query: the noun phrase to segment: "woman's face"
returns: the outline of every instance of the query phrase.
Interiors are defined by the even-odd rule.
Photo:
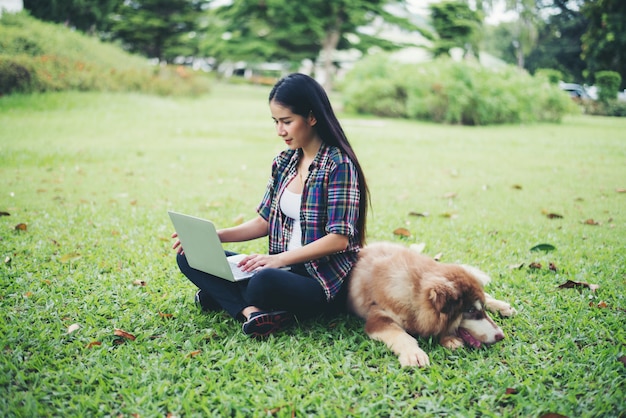
[[[317,123],[315,117],[311,114],[306,118],[300,115],[293,113],[290,109],[279,104],[272,100],[269,105],[272,117],[276,126],[277,133],[285,142],[287,146],[291,149],[305,148],[317,138],[314,126]]]

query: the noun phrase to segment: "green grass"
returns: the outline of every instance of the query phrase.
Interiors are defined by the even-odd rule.
[[[194,287],[177,271],[169,237],[172,229],[165,210],[173,209],[213,219],[222,227],[252,216],[268,179],[270,160],[283,146],[274,132],[266,102],[267,88],[216,85],[212,95],[195,99],[167,98],[130,94],[64,93],[0,98],[0,210],[11,214],[0,218],[0,416],[280,416],[538,416],[551,412],[573,417],[624,416],[626,367],[618,360],[626,354],[626,193],[618,192],[626,186],[626,120],[582,116],[566,119],[563,124],[468,128],[340,115],[370,182],[373,206],[369,220],[369,239],[425,244],[428,255],[443,254],[442,261],[474,264],[494,277],[488,292],[512,303],[520,313],[512,319],[495,318],[505,331],[508,339],[487,349],[448,351],[430,339],[419,341],[432,358],[427,369],[401,368],[395,356],[381,343],[367,339],[360,320],[349,316],[316,319],[262,342],[246,339],[237,323],[221,313],[203,314],[193,306]],[[568,279],[600,285],[597,291],[557,288]],[[267,245],[262,240],[228,246],[236,251],[264,251]],[[121,328],[138,338],[119,344],[113,330]],[[542,242],[557,247],[550,253],[529,251]],[[406,227],[413,235],[405,240],[392,234],[395,228]],[[550,220],[543,212],[560,214],[564,218]],[[528,269],[531,262],[542,263],[543,269]],[[80,324],[78,331],[66,333],[71,324]],[[19,222],[27,225],[26,231],[14,229]]]

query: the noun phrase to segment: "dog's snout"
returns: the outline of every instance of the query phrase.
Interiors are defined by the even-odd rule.
[[[498,342],[504,339],[505,337],[503,333],[497,333],[494,338],[495,338],[496,342]]]

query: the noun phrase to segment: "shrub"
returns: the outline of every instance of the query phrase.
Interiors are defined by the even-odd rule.
[[[571,101],[554,85],[549,83],[547,77],[533,77],[511,65],[496,72],[471,62],[456,62],[448,58],[441,58],[424,64],[402,64],[393,62],[384,54],[361,60],[346,77],[343,85],[346,110],[383,116],[392,116],[431,120],[442,123],[474,125],[535,122],[540,121],[559,122],[565,114],[578,111]]]
[[[171,66],[161,67],[150,67],[145,59],[127,53],[115,46],[72,31],[62,26],[40,22],[24,13],[19,14],[4,14],[0,21],[0,94],[9,94],[13,92],[37,92],[66,90],[131,91],[163,95],[194,95],[206,93],[210,90],[210,82],[206,75]]]
[[[611,100],[615,100],[617,96],[621,82],[621,77],[619,73],[612,71],[602,71],[595,73],[595,78],[598,89],[598,98],[601,102],[606,103]]]
[[[561,71],[554,69],[537,69],[535,72],[535,76],[538,77],[543,77],[547,78],[549,82],[553,84],[557,84],[564,79],[563,74]]]

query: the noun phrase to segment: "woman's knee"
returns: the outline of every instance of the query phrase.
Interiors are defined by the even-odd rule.
[[[191,269],[186,258],[184,254],[182,254],[178,253],[176,259],[178,265],[180,270],[183,274],[187,276]]]

